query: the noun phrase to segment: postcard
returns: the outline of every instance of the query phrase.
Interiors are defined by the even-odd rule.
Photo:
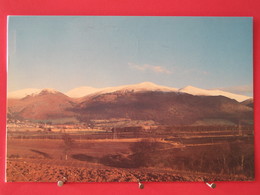
[[[254,181],[254,116],[253,83],[253,17],[183,17],[119,16],[8,16],[8,69],[6,182],[56,182],[60,180],[72,182],[126,182],[149,181],[154,182],[187,181]]]

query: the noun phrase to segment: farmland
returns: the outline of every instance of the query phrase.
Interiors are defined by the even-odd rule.
[[[55,182],[59,179],[65,177],[71,182],[106,182],[111,181],[128,182],[126,181],[135,182],[138,180],[147,181],[200,181],[207,180],[216,181],[253,180],[254,176],[253,141],[253,131],[249,127],[245,127],[241,130],[237,128],[210,128],[207,131],[201,127],[202,131],[198,128],[186,128],[186,130],[175,127],[159,127],[154,130],[147,130],[136,128],[116,129],[108,130],[96,129],[68,128],[62,131],[53,131],[34,129],[32,127],[21,125],[15,128],[10,128],[8,132],[7,143],[7,181],[46,181]]]

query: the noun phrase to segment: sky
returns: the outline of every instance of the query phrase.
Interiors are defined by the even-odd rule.
[[[190,85],[205,89],[220,89],[240,94],[252,96],[253,90],[253,65],[252,26],[253,19],[249,17],[165,17],[109,16],[9,16],[8,21],[8,92],[28,88],[53,88],[62,92],[66,92],[76,87],[87,86],[100,88],[149,82],[176,88],[180,88]]]

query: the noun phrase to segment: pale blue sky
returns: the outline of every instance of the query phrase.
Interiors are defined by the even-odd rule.
[[[207,89],[220,88],[247,95],[252,95],[253,72],[252,57],[252,18],[246,17],[135,17],[71,16],[10,16],[8,26],[9,66],[8,91],[12,91],[27,88],[54,88],[63,92],[79,86],[105,87],[132,84],[148,81],[158,84],[178,88],[190,85]]]

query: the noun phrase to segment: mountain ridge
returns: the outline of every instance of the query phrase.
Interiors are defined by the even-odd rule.
[[[83,98],[87,96],[93,96],[108,93],[112,93],[118,91],[130,91],[134,92],[145,91],[153,91],[172,92],[187,93],[192,95],[205,96],[223,96],[227,97],[231,99],[234,99],[239,102],[242,102],[253,97],[237,94],[232,93],[220,90],[211,90],[199,88],[191,86],[190,85],[180,89],[176,88],[159,85],[155,84],[151,82],[144,82],[142,83],[135,84],[129,85],[125,85],[113,87],[99,88],[84,86],[72,89],[65,93],[62,94],[66,95],[72,98]],[[43,89],[27,88],[29,89],[19,90],[8,93],[8,98],[17,99],[23,98],[29,95],[37,95],[44,91],[53,92],[51,93],[60,92],[54,89]]]
[[[149,91],[139,90],[133,91],[129,87],[111,92],[101,93],[83,98],[79,102],[78,99],[71,98],[62,93],[55,90],[43,90],[39,93],[27,96],[21,99],[8,99],[8,119],[22,119],[34,121],[39,120],[47,121],[52,120],[71,118],[75,119],[80,122],[95,120],[109,120],[115,118],[126,118],[130,120],[137,120],[144,121],[151,120],[159,124],[182,125],[189,125],[201,120],[210,119],[218,119],[229,121],[234,124],[242,118],[249,122],[253,120],[253,108],[244,104],[223,96],[195,96],[190,94],[177,91],[172,91],[168,92],[155,90],[156,91]],[[139,89],[140,89],[147,84],[142,84]]]

